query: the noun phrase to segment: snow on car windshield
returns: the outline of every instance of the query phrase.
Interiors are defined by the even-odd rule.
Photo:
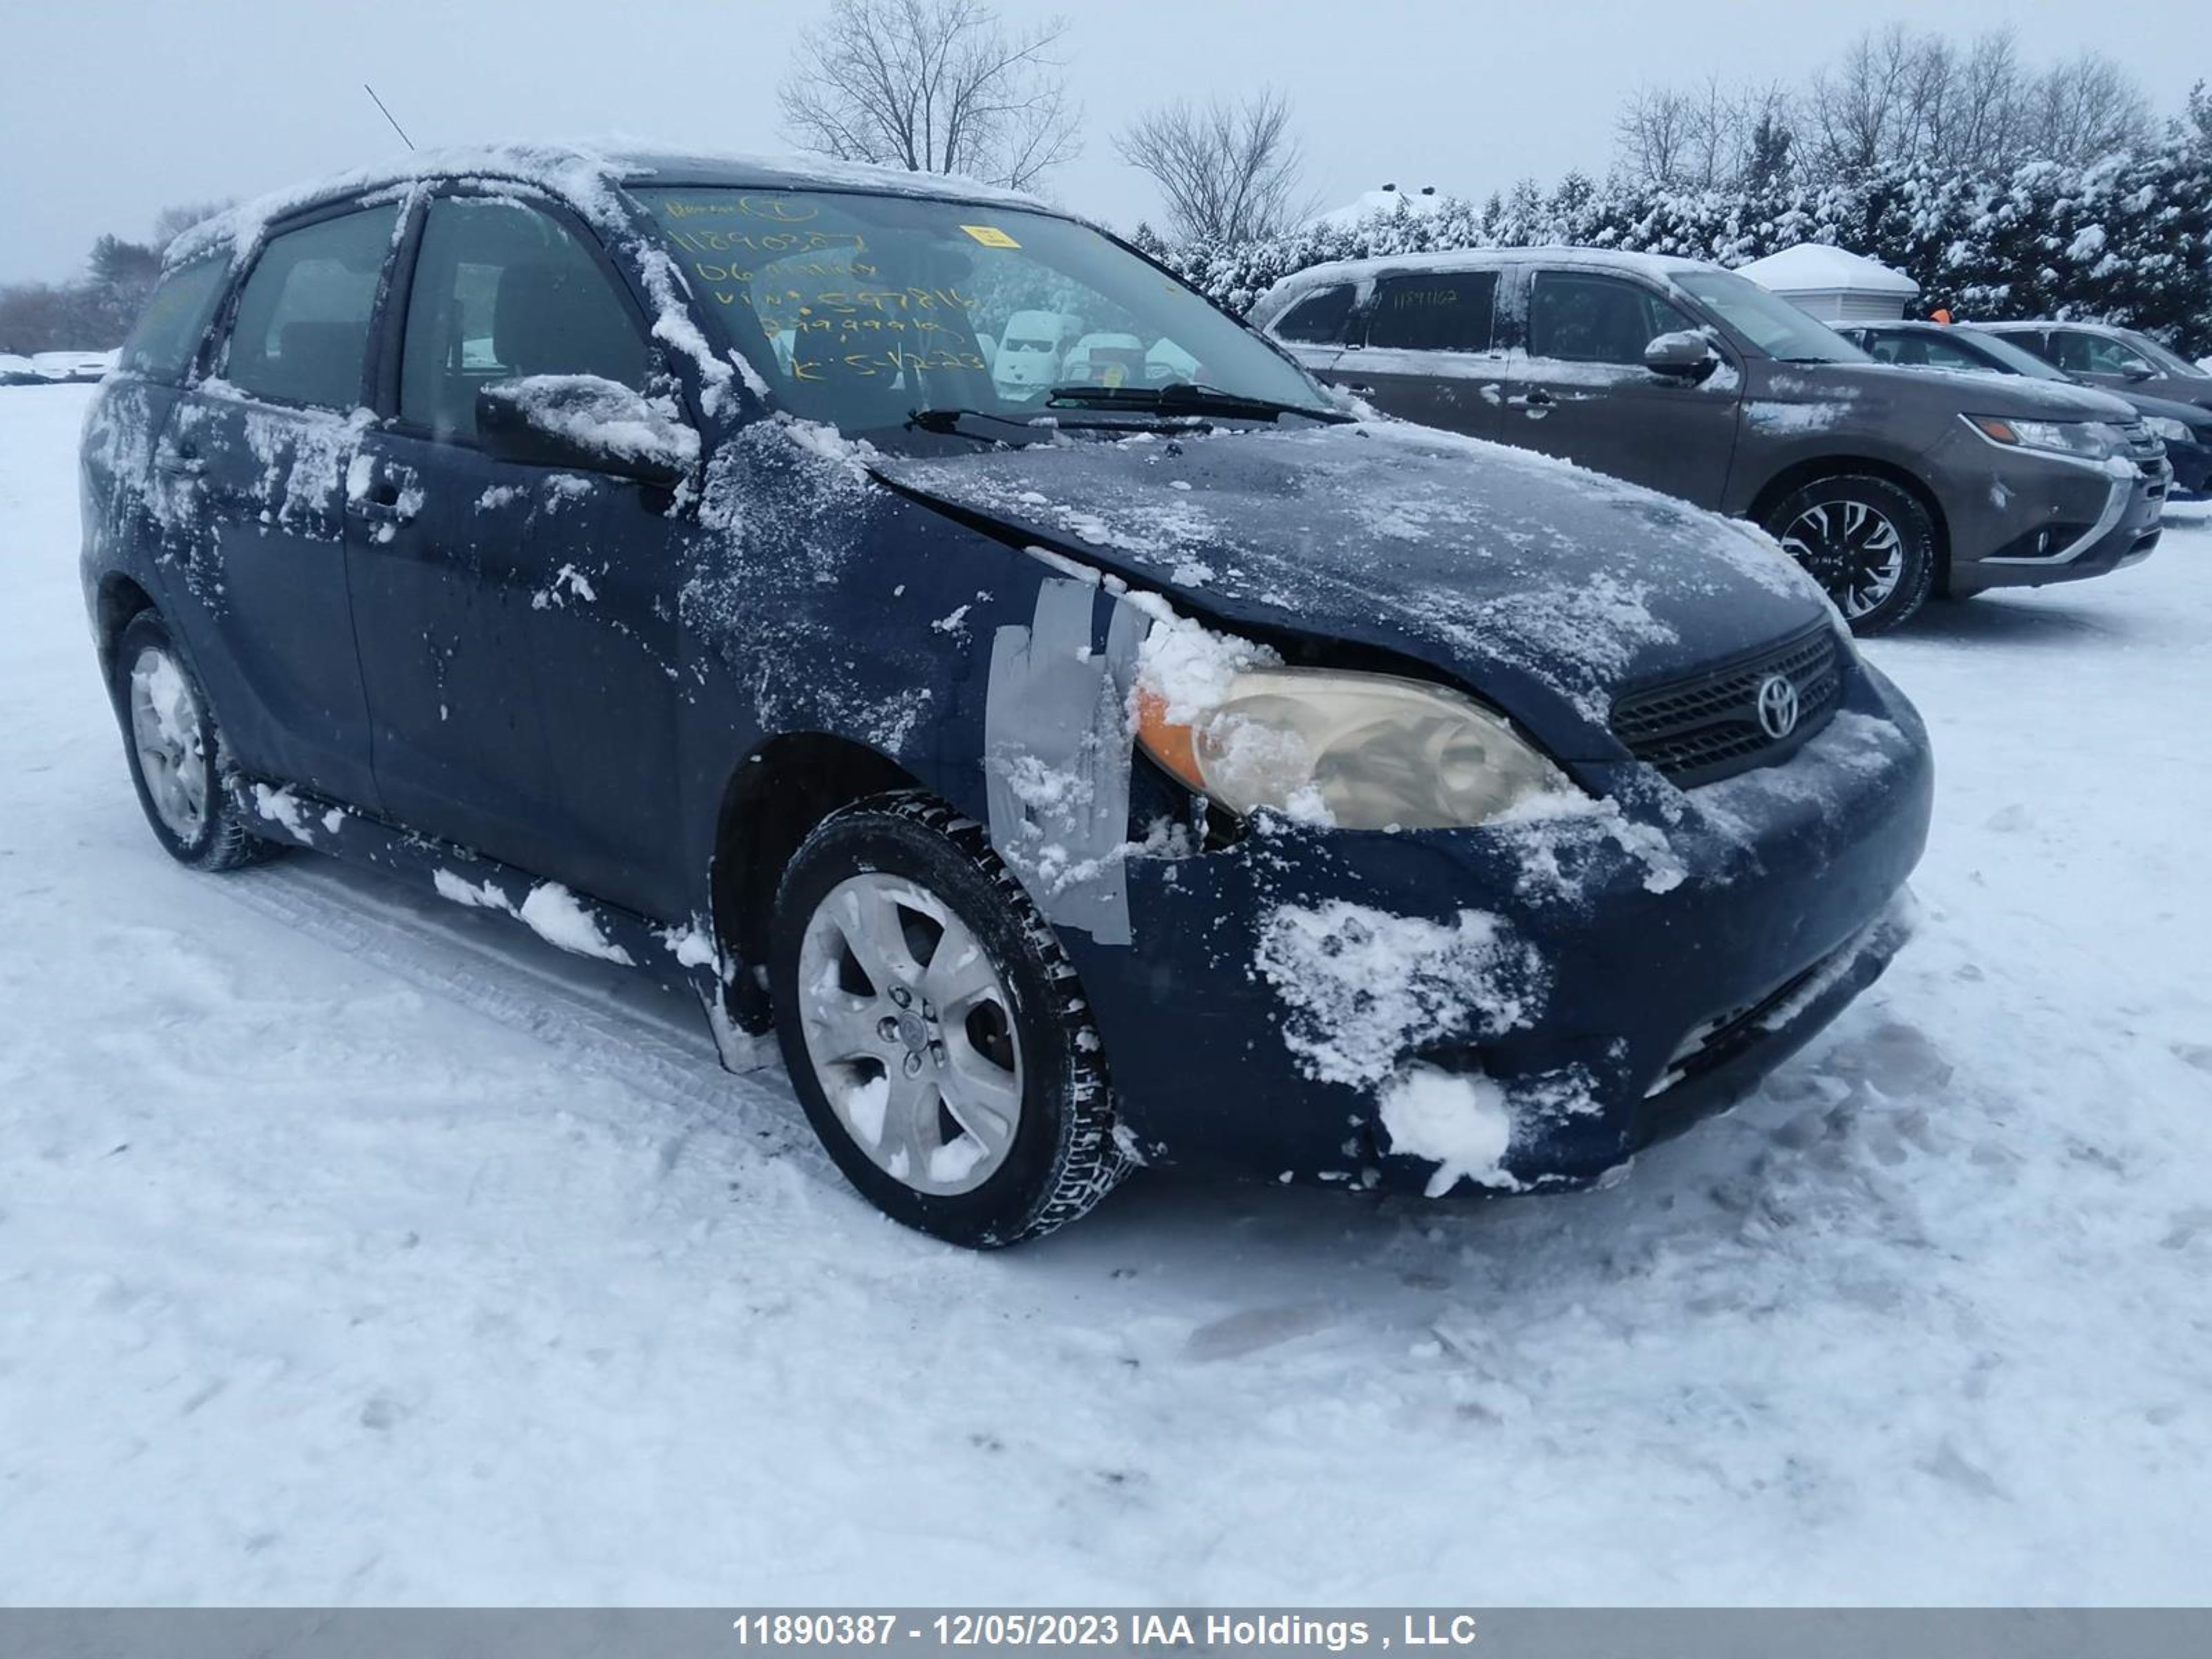
[[[1680,271],[1673,276],[1675,284],[1717,313],[1723,321],[1769,356],[1784,361],[1834,362],[1867,362],[1872,361],[1864,352],[1785,299],[1735,273],[1719,270]]]
[[[1058,217],[1000,206],[854,192],[652,187],[635,191],[710,316],[791,412],[894,447],[915,410],[963,410],[1024,423],[1042,414],[1054,388],[1070,386],[1140,390],[1188,382],[1248,398],[1328,413],[1326,396],[1300,371],[1180,283],[1092,228]]]

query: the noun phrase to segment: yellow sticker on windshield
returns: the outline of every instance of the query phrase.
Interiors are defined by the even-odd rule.
[[[963,224],[958,227],[976,241],[987,246],[1009,248],[1018,248],[1020,244],[1008,234],[994,226]]]

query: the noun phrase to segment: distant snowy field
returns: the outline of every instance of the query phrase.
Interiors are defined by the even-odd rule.
[[[76,585],[76,436],[90,388],[0,390],[0,1602],[1261,1601],[2202,1601],[2212,1590],[2202,1514],[2212,1468],[2212,514],[2191,505],[2149,564],[2081,586],[1942,606],[1872,653],[1921,703],[1939,747],[1940,795],[1921,937],[1875,991],[1740,1111],[1644,1158],[1623,1187],[1580,1197],[1436,1205],[1141,1178],[1079,1227],[1026,1251],[977,1258],[897,1231],[851,1195],[818,1154],[781,1081],[724,1077],[691,1009],[479,913],[441,907],[306,855],[228,879],[172,867],[142,824],[94,669]]]

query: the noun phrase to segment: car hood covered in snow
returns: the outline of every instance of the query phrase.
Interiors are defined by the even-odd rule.
[[[2010,418],[2124,422],[2133,416],[2126,402],[2097,388],[2014,374],[1875,362],[1770,365],[1762,395],[1794,393],[1803,398],[1842,398],[1852,404],[1860,419],[1877,422],[1893,420],[1890,410],[1901,401],[1922,409],[1938,398],[1951,403],[1960,413]]]
[[[1364,422],[1291,430],[1143,434],[1127,441],[1063,442],[948,458],[872,458],[877,476],[907,494],[1167,595],[1180,609],[1217,624],[1328,647],[1346,642],[1424,663],[1518,718],[1565,758],[1604,759],[1618,754],[1598,732],[1622,688],[1671,678],[1798,633],[1833,614],[1818,587],[1757,532],[1676,501],[1540,456],[1396,422]]]

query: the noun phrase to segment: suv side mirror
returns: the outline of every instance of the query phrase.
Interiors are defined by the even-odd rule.
[[[1645,346],[1643,361],[1646,368],[1655,373],[1673,376],[1690,376],[1704,369],[1715,356],[1711,343],[1703,334],[1692,331],[1678,331],[1657,336]]]
[[[481,387],[475,400],[478,439],[485,452],[497,459],[528,464],[599,471],[660,486],[673,486],[689,473],[699,456],[699,434],[629,386],[592,374],[527,376]]]
[[[2142,381],[2154,378],[2155,371],[2143,362],[2133,362],[2124,366],[2121,371],[2124,377],[2131,381]]]

